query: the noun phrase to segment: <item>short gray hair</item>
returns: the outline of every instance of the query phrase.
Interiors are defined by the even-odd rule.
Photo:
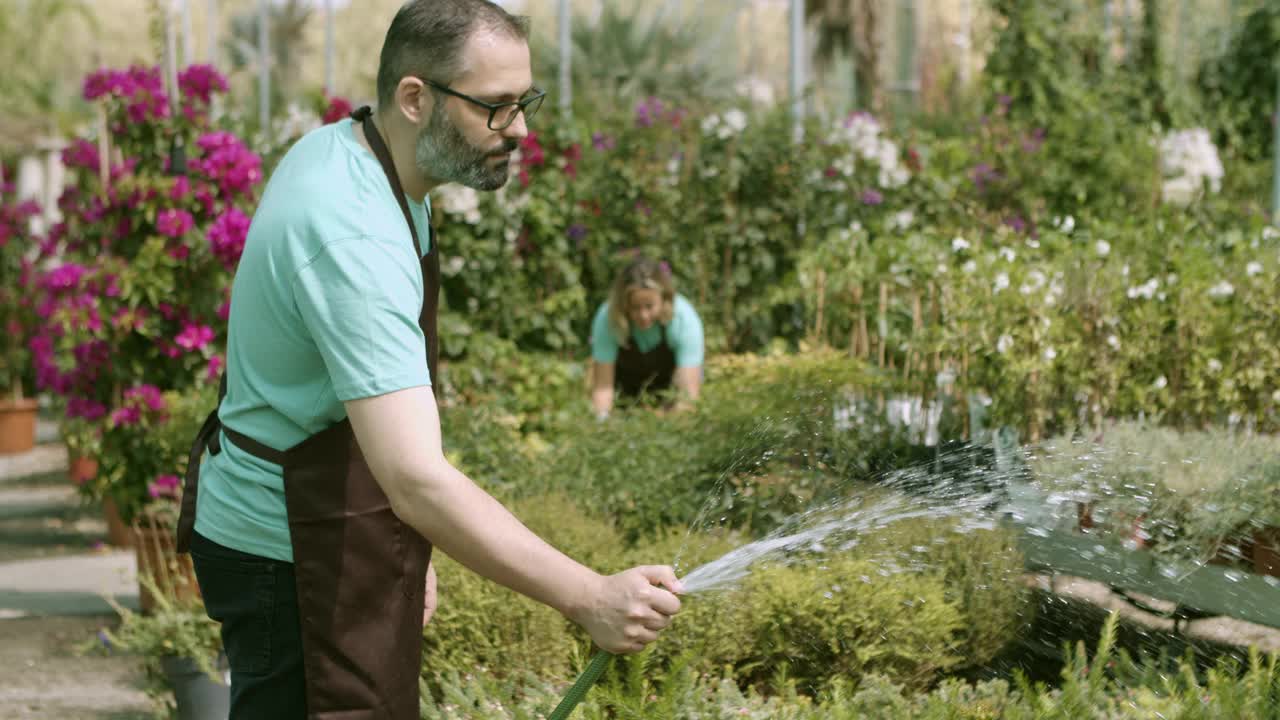
[[[398,11],[387,32],[381,52],[376,84],[379,106],[388,108],[393,102],[396,89],[403,78],[412,75],[447,85],[464,72],[462,52],[467,41],[480,31],[496,32],[527,42],[529,34],[529,21],[527,17],[512,15],[500,6],[488,0],[409,0]]]

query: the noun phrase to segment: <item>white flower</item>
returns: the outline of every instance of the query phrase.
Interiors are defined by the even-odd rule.
[[[1046,362],[1052,362],[1056,359],[1057,355],[1056,351],[1053,347],[1049,347],[1044,350],[1043,356]]]
[[[970,249],[971,245],[968,241],[961,237],[955,237],[952,241],[951,245],[953,252],[959,252]]]
[[[465,268],[466,263],[464,258],[460,256],[451,256],[444,264],[442,268],[446,275],[455,276]]]
[[[1142,285],[1134,287],[1130,287],[1127,291],[1128,298],[1133,299],[1140,297],[1147,299],[1155,298],[1159,285],[1159,280],[1154,277]]]
[[[728,127],[734,134],[740,134],[747,128],[747,116],[745,112],[739,109],[735,108],[728,111],[724,114],[724,125]]]
[[[773,86],[770,82],[762,77],[752,75],[742,78],[735,84],[735,92],[740,96],[746,98],[756,105],[762,107],[772,107],[775,103],[775,94]]]
[[[850,232],[856,233],[861,232],[863,228],[860,221],[855,220],[850,223],[849,228]]]
[[[998,352],[1002,354],[1007,352],[1013,346],[1013,338],[1007,334],[1002,334],[997,341],[996,348]]]
[[[1095,245],[1095,249],[1098,255],[1102,257],[1108,256],[1111,250],[1110,244],[1104,240],[1099,240]]]
[[[1261,263],[1255,261],[1249,263],[1246,267],[1246,272],[1247,276],[1252,277],[1260,274],[1264,271]]]
[[[712,114],[704,117],[700,125],[701,129],[704,134],[714,134],[719,127],[721,121],[719,116],[715,114]]]
[[[1064,217],[1055,216],[1052,222],[1053,226],[1065,233],[1071,233],[1076,225],[1073,216],[1069,215]]]
[[[1170,286],[1177,284],[1178,280],[1177,274],[1171,273],[1166,276],[1166,284]]]
[[[474,225],[480,222],[481,214],[479,210],[480,200],[479,194],[475,189],[457,184],[450,183],[442,186],[436,191],[437,206],[446,213],[463,216],[465,222]]]
[[[1040,242],[1033,238],[1027,238],[1026,243],[1027,246],[1033,249],[1037,249],[1040,248]]]
[[[977,269],[977,263],[973,260],[969,260],[962,265],[962,271],[968,274],[974,273]]]
[[[1153,386],[1154,389],[1159,390],[1163,389],[1168,385],[1166,376],[1161,375],[1154,381]]]
[[[1130,268],[1128,264],[1125,264],[1122,268],[1121,273],[1123,277],[1128,277],[1130,273]]]
[[[903,230],[908,229],[914,221],[914,213],[909,210],[904,210],[897,213],[891,218],[890,223],[891,227]]]
[[[944,263],[939,263],[936,268],[936,274],[943,275],[948,273],[948,266]]]
[[[1112,334],[1107,337],[1106,342],[1113,350],[1119,350],[1121,345],[1119,338],[1116,335]]]
[[[1261,236],[1263,240],[1271,240],[1280,238],[1280,228],[1269,226],[1265,226],[1262,231]]]
[[[1207,367],[1210,372],[1215,374],[1219,372],[1223,369],[1223,365],[1219,360],[1215,358],[1211,358],[1207,363]]]
[[[1160,142],[1160,156],[1162,173],[1166,179],[1162,188],[1162,193],[1167,203],[1186,204],[1198,198],[1206,187],[1213,193],[1219,192],[1224,174],[1223,166],[1208,131],[1202,127],[1186,130],[1169,132]]]
[[[994,291],[998,292],[1009,287],[1010,281],[1009,277],[1007,273],[1001,273],[996,276],[995,280]]]
[[[1280,390],[1276,390],[1272,396],[1272,400],[1278,404],[1280,404]]]
[[[1209,296],[1216,299],[1220,299],[1228,297],[1234,294],[1234,288],[1228,281],[1223,280],[1208,290]]]
[[[1016,259],[1016,255],[1015,251],[1010,248],[1003,248],[1000,250],[1000,254],[1007,262],[1012,262]]]

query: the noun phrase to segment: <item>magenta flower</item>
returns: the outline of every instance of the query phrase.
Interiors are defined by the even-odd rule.
[[[106,415],[107,410],[106,406],[99,402],[90,398],[72,396],[67,399],[66,414],[68,418],[81,418],[90,421],[96,420]]]
[[[64,165],[69,168],[80,168],[97,172],[99,162],[99,155],[97,145],[85,139],[77,139],[62,151],[61,158]]]
[[[880,205],[884,199],[883,194],[876,190],[872,189],[867,189],[862,193],[861,198],[862,204],[873,206]]]
[[[251,223],[250,218],[237,208],[233,207],[215,219],[209,228],[208,237],[212,252],[228,270],[232,269],[238,262],[243,251],[246,238]]]
[[[201,136],[197,141],[197,145],[203,152],[203,157],[193,160],[192,167],[217,185],[225,198],[240,194],[247,195],[249,190],[262,179],[261,158],[246,147],[232,133],[222,132],[214,132]]]
[[[145,407],[153,411],[160,412],[167,407],[161,390],[154,385],[142,384],[129,389],[124,392],[124,399],[130,406]]]
[[[41,287],[47,290],[58,291],[65,291],[78,286],[85,275],[89,273],[89,269],[77,264],[69,263],[60,266],[46,273],[40,283]]]
[[[221,355],[213,355],[208,362],[206,372],[206,379],[211,382],[217,380],[220,376],[225,365],[225,361]]]
[[[138,424],[141,419],[141,414],[139,409],[135,407],[121,407],[112,412],[110,419],[111,426],[115,428],[126,427]]]
[[[174,498],[178,496],[181,485],[181,480],[177,475],[159,475],[155,480],[148,485],[148,492],[152,498],[159,498],[163,497]]]
[[[608,151],[616,148],[616,140],[611,136],[598,132],[592,134],[592,144],[594,149],[600,151]]]
[[[199,100],[202,104],[207,106],[215,93],[225,93],[228,89],[227,81],[212,65],[204,64],[193,64],[178,74],[178,84],[184,99],[193,98]]]
[[[157,217],[156,224],[157,231],[168,237],[179,238],[186,234],[194,226],[194,219],[190,213],[184,210],[170,208],[160,211]]]
[[[214,340],[214,331],[210,326],[185,323],[181,332],[173,339],[177,346],[189,351],[197,351],[202,349]]]

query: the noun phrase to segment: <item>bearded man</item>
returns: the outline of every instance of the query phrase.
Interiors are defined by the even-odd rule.
[[[226,368],[219,403],[192,445],[178,529],[179,549],[190,551],[208,616],[219,622],[231,672],[232,720],[418,720],[422,628],[435,603],[430,557],[433,545],[482,575],[554,608],[585,628],[602,649],[635,653],[651,642],[680,609],[680,584],[668,566],[643,566],[605,577],[551,548],[449,462],[442,451],[436,399],[439,249],[430,224],[429,190],[448,182],[492,192],[508,180],[511,157],[544,99],[532,81],[527,22],[484,0],[410,0],[395,16],[384,40],[377,79],[378,111],[361,108],[350,119],[311,131],[290,149],[271,176],[252,221],[232,291]]]

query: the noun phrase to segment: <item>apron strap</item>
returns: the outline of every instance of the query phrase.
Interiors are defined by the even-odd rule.
[[[409,208],[408,203],[390,153],[372,119],[372,109],[366,105],[354,111],[351,116],[353,121],[361,123],[366,139],[388,178],[394,195],[408,224],[419,258],[425,256],[418,233]]]

